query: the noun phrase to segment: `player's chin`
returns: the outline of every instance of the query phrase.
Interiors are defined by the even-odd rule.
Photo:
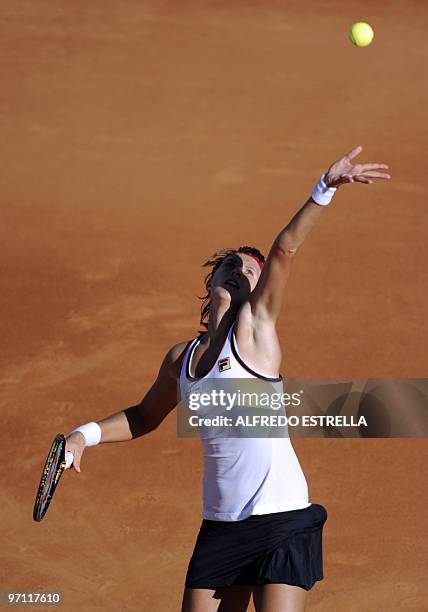
[[[223,286],[217,286],[211,293],[212,298],[215,295],[222,300],[226,300],[230,301],[232,298],[231,291],[229,291],[229,288],[221,287]]]

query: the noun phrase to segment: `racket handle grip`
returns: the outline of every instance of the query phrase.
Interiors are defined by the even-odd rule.
[[[68,469],[72,466],[74,457],[72,453],[70,451],[66,451],[65,456],[66,468],[64,469]]]

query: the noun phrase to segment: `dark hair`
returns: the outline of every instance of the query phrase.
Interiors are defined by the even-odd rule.
[[[226,257],[232,254],[241,253],[252,255],[258,259],[261,263],[265,264],[265,258],[259,250],[253,247],[247,246],[242,246],[237,249],[230,248],[222,249],[213,254],[212,257],[205,262],[202,267],[206,267],[210,266],[212,269],[207,275],[204,280],[205,286],[207,293],[204,297],[198,297],[198,299],[203,300],[201,307],[200,325],[207,329],[208,329],[208,323],[204,320],[208,319],[211,301],[210,298],[210,288],[211,280],[215,273]],[[200,334],[205,333],[204,331],[199,331]]]

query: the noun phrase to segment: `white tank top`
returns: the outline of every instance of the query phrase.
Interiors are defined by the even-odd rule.
[[[309,506],[307,483],[289,437],[275,438],[201,438],[204,454],[203,499],[203,518],[211,520],[228,521],[242,520],[251,515],[258,515],[305,508]],[[235,322],[230,329],[223,347],[213,367],[203,379],[197,379],[191,375],[192,356],[196,347],[200,341],[200,337],[194,339],[188,347],[183,360],[180,375],[180,390],[182,398],[195,391],[198,381],[210,378],[259,378],[279,384],[282,390],[283,384],[282,377],[273,378],[251,369],[245,364],[238,352],[234,330]]]

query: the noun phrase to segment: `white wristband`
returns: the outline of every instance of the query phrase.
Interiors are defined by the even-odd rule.
[[[327,173],[324,173],[313,190],[311,196],[315,203],[322,206],[326,206],[330,203],[333,196],[337,190],[337,188],[328,188],[324,181]]]
[[[82,433],[85,439],[85,446],[93,446],[99,444],[101,439],[101,435],[102,431],[100,426],[95,422],[90,422],[75,429],[70,433],[78,432]]]

